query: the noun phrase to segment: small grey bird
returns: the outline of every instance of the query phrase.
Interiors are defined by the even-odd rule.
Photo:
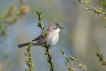
[[[44,32],[46,32],[46,36],[45,39],[48,45],[49,43],[50,47],[50,48],[54,46],[58,41],[59,39],[59,35],[60,29],[65,29],[61,27],[56,23],[55,24],[51,24],[47,30]],[[22,44],[19,44],[18,46],[19,48],[29,45],[32,41],[32,45],[38,46],[36,45],[40,46],[43,46],[44,47],[45,42],[43,37],[44,36],[40,35],[39,36],[35,38],[35,39],[30,42]]]

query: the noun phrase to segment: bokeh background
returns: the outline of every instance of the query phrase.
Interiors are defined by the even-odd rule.
[[[60,51],[60,47],[64,49],[67,56],[70,55],[71,55],[76,58],[80,59],[81,62],[85,65],[86,65],[88,71],[105,71],[106,69],[106,68],[103,67],[99,61],[99,59],[96,55],[96,52],[100,52],[103,53],[105,60],[106,58],[106,30],[105,26],[106,20],[95,14],[91,11],[87,11],[85,8],[85,6],[79,3],[78,0],[26,0],[23,2],[26,2],[30,7],[30,12],[26,15],[18,20],[17,22],[12,25],[11,25],[6,29],[7,33],[7,35],[6,36],[0,35],[0,71],[24,71],[26,67],[25,62],[26,58],[23,53],[25,52],[25,48],[21,48],[21,49],[17,47],[18,44],[30,41],[32,40],[41,33],[41,31],[36,25],[38,21],[37,17],[38,17],[35,11],[38,10],[41,12],[42,12],[43,18],[42,23],[43,21],[43,26],[47,27],[46,28],[46,30],[48,26],[53,23],[57,23],[61,26],[64,27],[64,30],[61,30],[60,35],[60,39],[57,45],[50,49],[52,54],[53,60],[55,64],[55,68],[54,66],[55,71],[68,71],[67,68],[67,66],[65,66],[65,60],[63,56]],[[44,54],[45,49],[39,46],[33,46],[31,49],[32,54],[33,52],[34,64],[34,70],[32,71],[49,71],[49,65],[47,62],[47,56],[45,55]],[[1,14],[13,4],[15,5],[19,5],[19,0],[0,0],[0,12]],[[91,0],[92,7],[93,6],[98,6],[99,4],[99,0]],[[75,71],[82,71],[76,65],[75,67]]]

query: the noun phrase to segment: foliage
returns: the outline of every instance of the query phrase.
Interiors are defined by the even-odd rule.
[[[75,59],[75,58],[71,56],[67,57],[63,49],[62,48],[60,49],[63,55],[66,60],[65,65],[68,66],[68,70],[71,71],[75,71],[74,64],[77,64],[78,67],[83,70],[86,71],[87,69],[85,65],[82,65],[82,64],[79,59]]]
[[[96,54],[99,59],[99,61],[103,64],[101,65],[106,66],[106,60],[104,60],[103,54],[101,54],[97,52],[97,54]]]
[[[28,67],[28,68],[25,69],[25,71],[32,71],[33,68],[34,70],[34,62],[32,60],[33,56],[32,58],[32,53],[30,51],[31,46],[32,48],[32,43],[30,43],[26,48],[26,52],[23,54],[28,58],[25,62]]]
[[[18,7],[14,6],[16,5],[11,5],[7,11],[3,14],[0,14],[0,35],[2,35],[6,34],[6,30],[9,26],[10,25],[11,25],[15,23],[19,20],[19,18],[27,14],[28,12],[29,14],[29,6],[25,4],[24,4],[23,0],[20,0],[20,3]]]
[[[100,0],[101,6],[96,7],[92,7],[88,0],[79,0],[80,3],[85,5],[87,10],[91,10],[92,11],[98,15],[100,15],[105,18],[106,18],[106,1],[104,0]]]

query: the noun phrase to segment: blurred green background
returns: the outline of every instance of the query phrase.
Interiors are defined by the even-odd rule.
[[[79,0],[24,0],[24,2],[28,4],[30,7],[30,12],[26,15],[18,20],[17,22],[12,25],[11,25],[6,29],[7,33],[7,35],[6,36],[0,35],[0,71],[24,71],[24,70],[26,67],[25,62],[26,58],[23,53],[25,52],[25,48],[23,48],[19,49],[17,46],[18,44],[30,41],[32,40],[41,33],[41,30],[36,25],[38,21],[37,17],[36,10],[40,10],[38,11],[42,12],[43,18],[42,23],[43,21],[43,26],[47,27],[46,28],[46,30],[48,26],[53,23],[57,23],[61,26],[64,27],[64,30],[61,30],[60,35],[60,39],[57,45],[52,48],[51,47],[51,52],[53,59],[53,60],[55,64],[55,68],[54,66],[55,71],[68,71],[67,68],[67,66],[65,66],[65,60],[63,56],[60,51],[60,47],[64,49],[67,56],[70,55],[74,56],[76,58],[80,59],[82,63],[86,65],[88,71],[105,71],[106,69],[105,67],[104,69],[99,61],[99,59],[96,55],[96,52],[100,52],[103,53],[105,60],[106,58],[106,30],[105,26],[106,20],[95,14],[91,11],[87,11],[85,8],[85,6],[80,4],[78,1]],[[35,65],[33,71],[49,71],[49,65],[47,62],[47,56],[44,55],[44,53],[45,49],[39,46],[34,46],[31,48],[32,54],[33,52],[34,64]],[[9,8],[9,6],[14,5],[19,5],[19,0],[0,0],[0,14],[3,14],[5,10]],[[92,5],[94,6],[98,6],[99,4],[99,0],[91,0]],[[75,67],[75,71],[82,71],[76,65]]]

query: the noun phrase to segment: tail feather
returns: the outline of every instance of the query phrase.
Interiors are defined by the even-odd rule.
[[[31,43],[29,41],[28,43],[20,44],[17,46],[20,48],[27,46]]]

